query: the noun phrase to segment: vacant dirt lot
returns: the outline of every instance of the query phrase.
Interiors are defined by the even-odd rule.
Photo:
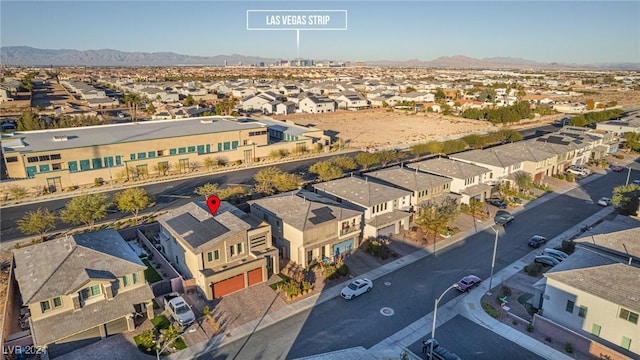
[[[501,129],[504,127],[494,125],[486,121],[472,120],[432,113],[408,113],[404,111],[388,111],[384,109],[372,109],[357,111],[338,111],[334,113],[312,114],[296,114],[273,117],[282,120],[287,119],[303,125],[311,125],[324,130],[331,130],[337,132],[337,136],[343,139],[350,148],[379,148],[393,145],[402,147],[406,147],[412,144],[434,140],[445,140],[449,138],[463,136],[467,134],[493,132]],[[560,116],[555,115],[521,123],[507,127],[510,128],[522,128],[535,126],[541,123],[549,123]]]

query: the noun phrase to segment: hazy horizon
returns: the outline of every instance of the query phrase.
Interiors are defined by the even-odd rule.
[[[521,1],[468,2],[464,1],[322,1],[293,2],[289,1],[190,1],[186,2],[168,1],[100,1],[78,2],[42,1],[30,2],[2,0],[1,23],[1,46],[27,46],[41,49],[112,50],[149,53],[166,52],[195,56],[240,55],[254,57],[291,59],[295,58],[361,61],[403,61],[413,59],[428,61],[444,56],[466,56],[479,59],[498,57],[519,58],[538,62],[583,64],[640,62],[640,1],[585,1],[581,2]],[[282,10],[346,10],[348,14],[348,31],[300,31],[298,49],[296,31],[247,31],[246,11],[259,9]]]

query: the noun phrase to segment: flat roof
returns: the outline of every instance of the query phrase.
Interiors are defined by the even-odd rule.
[[[248,121],[244,118],[240,118],[217,116],[180,119],[161,120],[72,128],[55,129],[19,132],[15,132],[14,136],[2,139],[2,147],[4,152],[33,152],[58,150],[144,141],[167,138],[244,130],[265,128],[270,125],[270,122],[252,119]],[[54,137],[67,137],[62,141],[55,141]]]

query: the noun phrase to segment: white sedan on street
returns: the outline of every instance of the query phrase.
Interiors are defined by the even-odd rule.
[[[351,282],[348,286],[344,287],[341,291],[340,296],[345,299],[350,300],[366,292],[368,292],[372,289],[373,285],[372,281],[363,277],[362,279],[357,279]]]

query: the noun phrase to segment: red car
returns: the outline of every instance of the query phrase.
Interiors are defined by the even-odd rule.
[[[613,166],[612,169],[612,171],[617,172],[622,172],[624,169],[624,167],[620,166]]]
[[[459,291],[464,292],[468,291],[481,283],[481,279],[478,277],[474,275],[469,275],[464,277],[455,284],[454,285]]]

